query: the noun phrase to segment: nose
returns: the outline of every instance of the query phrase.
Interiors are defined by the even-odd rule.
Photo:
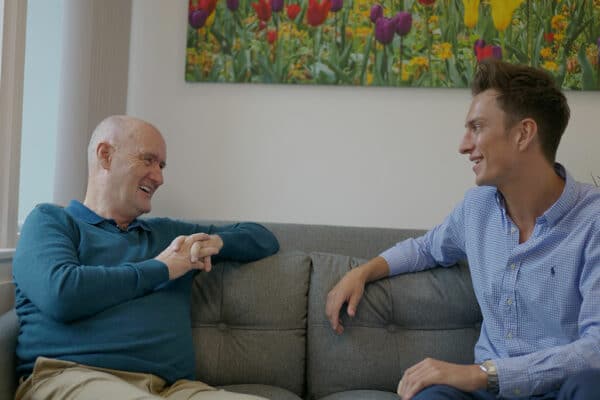
[[[164,182],[163,171],[157,163],[155,163],[150,176],[152,180],[156,183],[157,187],[163,184]]]
[[[472,152],[474,146],[472,134],[469,129],[467,129],[459,145],[459,153],[464,154],[468,154]]]

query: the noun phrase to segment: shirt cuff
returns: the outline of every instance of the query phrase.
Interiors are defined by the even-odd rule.
[[[531,396],[531,391],[532,391],[529,374],[527,372],[527,365],[523,365],[517,358],[504,358],[500,359],[493,359],[497,369],[499,382],[499,394],[502,398],[521,397],[526,397]]]

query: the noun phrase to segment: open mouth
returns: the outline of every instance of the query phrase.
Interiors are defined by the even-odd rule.
[[[144,192],[150,195],[151,195],[153,191],[152,190],[149,186],[141,185],[138,188]]]

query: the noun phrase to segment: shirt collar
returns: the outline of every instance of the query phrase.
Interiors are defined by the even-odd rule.
[[[114,220],[105,218],[100,216],[93,211],[82,203],[76,200],[71,200],[69,204],[65,209],[66,213],[67,212],[75,218],[83,221],[89,224],[94,225],[98,225],[105,221],[111,224],[116,226],[116,222]],[[150,229],[146,222],[142,220],[135,218],[128,226],[128,230],[133,229],[139,227],[147,231],[150,231]]]
[[[575,206],[578,195],[578,188],[577,183],[563,165],[555,162],[554,169],[558,175],[565,180],[565,185],[562,193],[558,199],[543,215],[538,218],[538,221],[544,220],[553,225],[564,215]],[[496,201],[504,213],[505,211],[505,201],[503,196],[500,191],[496,190]]]
[[[565,185],[562,193],[560,197],[543,215],[549,224],[553,225],[571,210],[575,207],[576,202],[579,195],[577,183],[566,169],[560,163],[555,163],[554,167],[557,174],[565,180]]]

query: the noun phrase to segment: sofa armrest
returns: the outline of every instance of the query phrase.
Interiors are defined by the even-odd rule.
[[[13,399],[16,388],[16,362],[15,351],[19,326],[18,319],[15,310],[13,309],[1,315],[0,316],[0,400],[9,399]]]

